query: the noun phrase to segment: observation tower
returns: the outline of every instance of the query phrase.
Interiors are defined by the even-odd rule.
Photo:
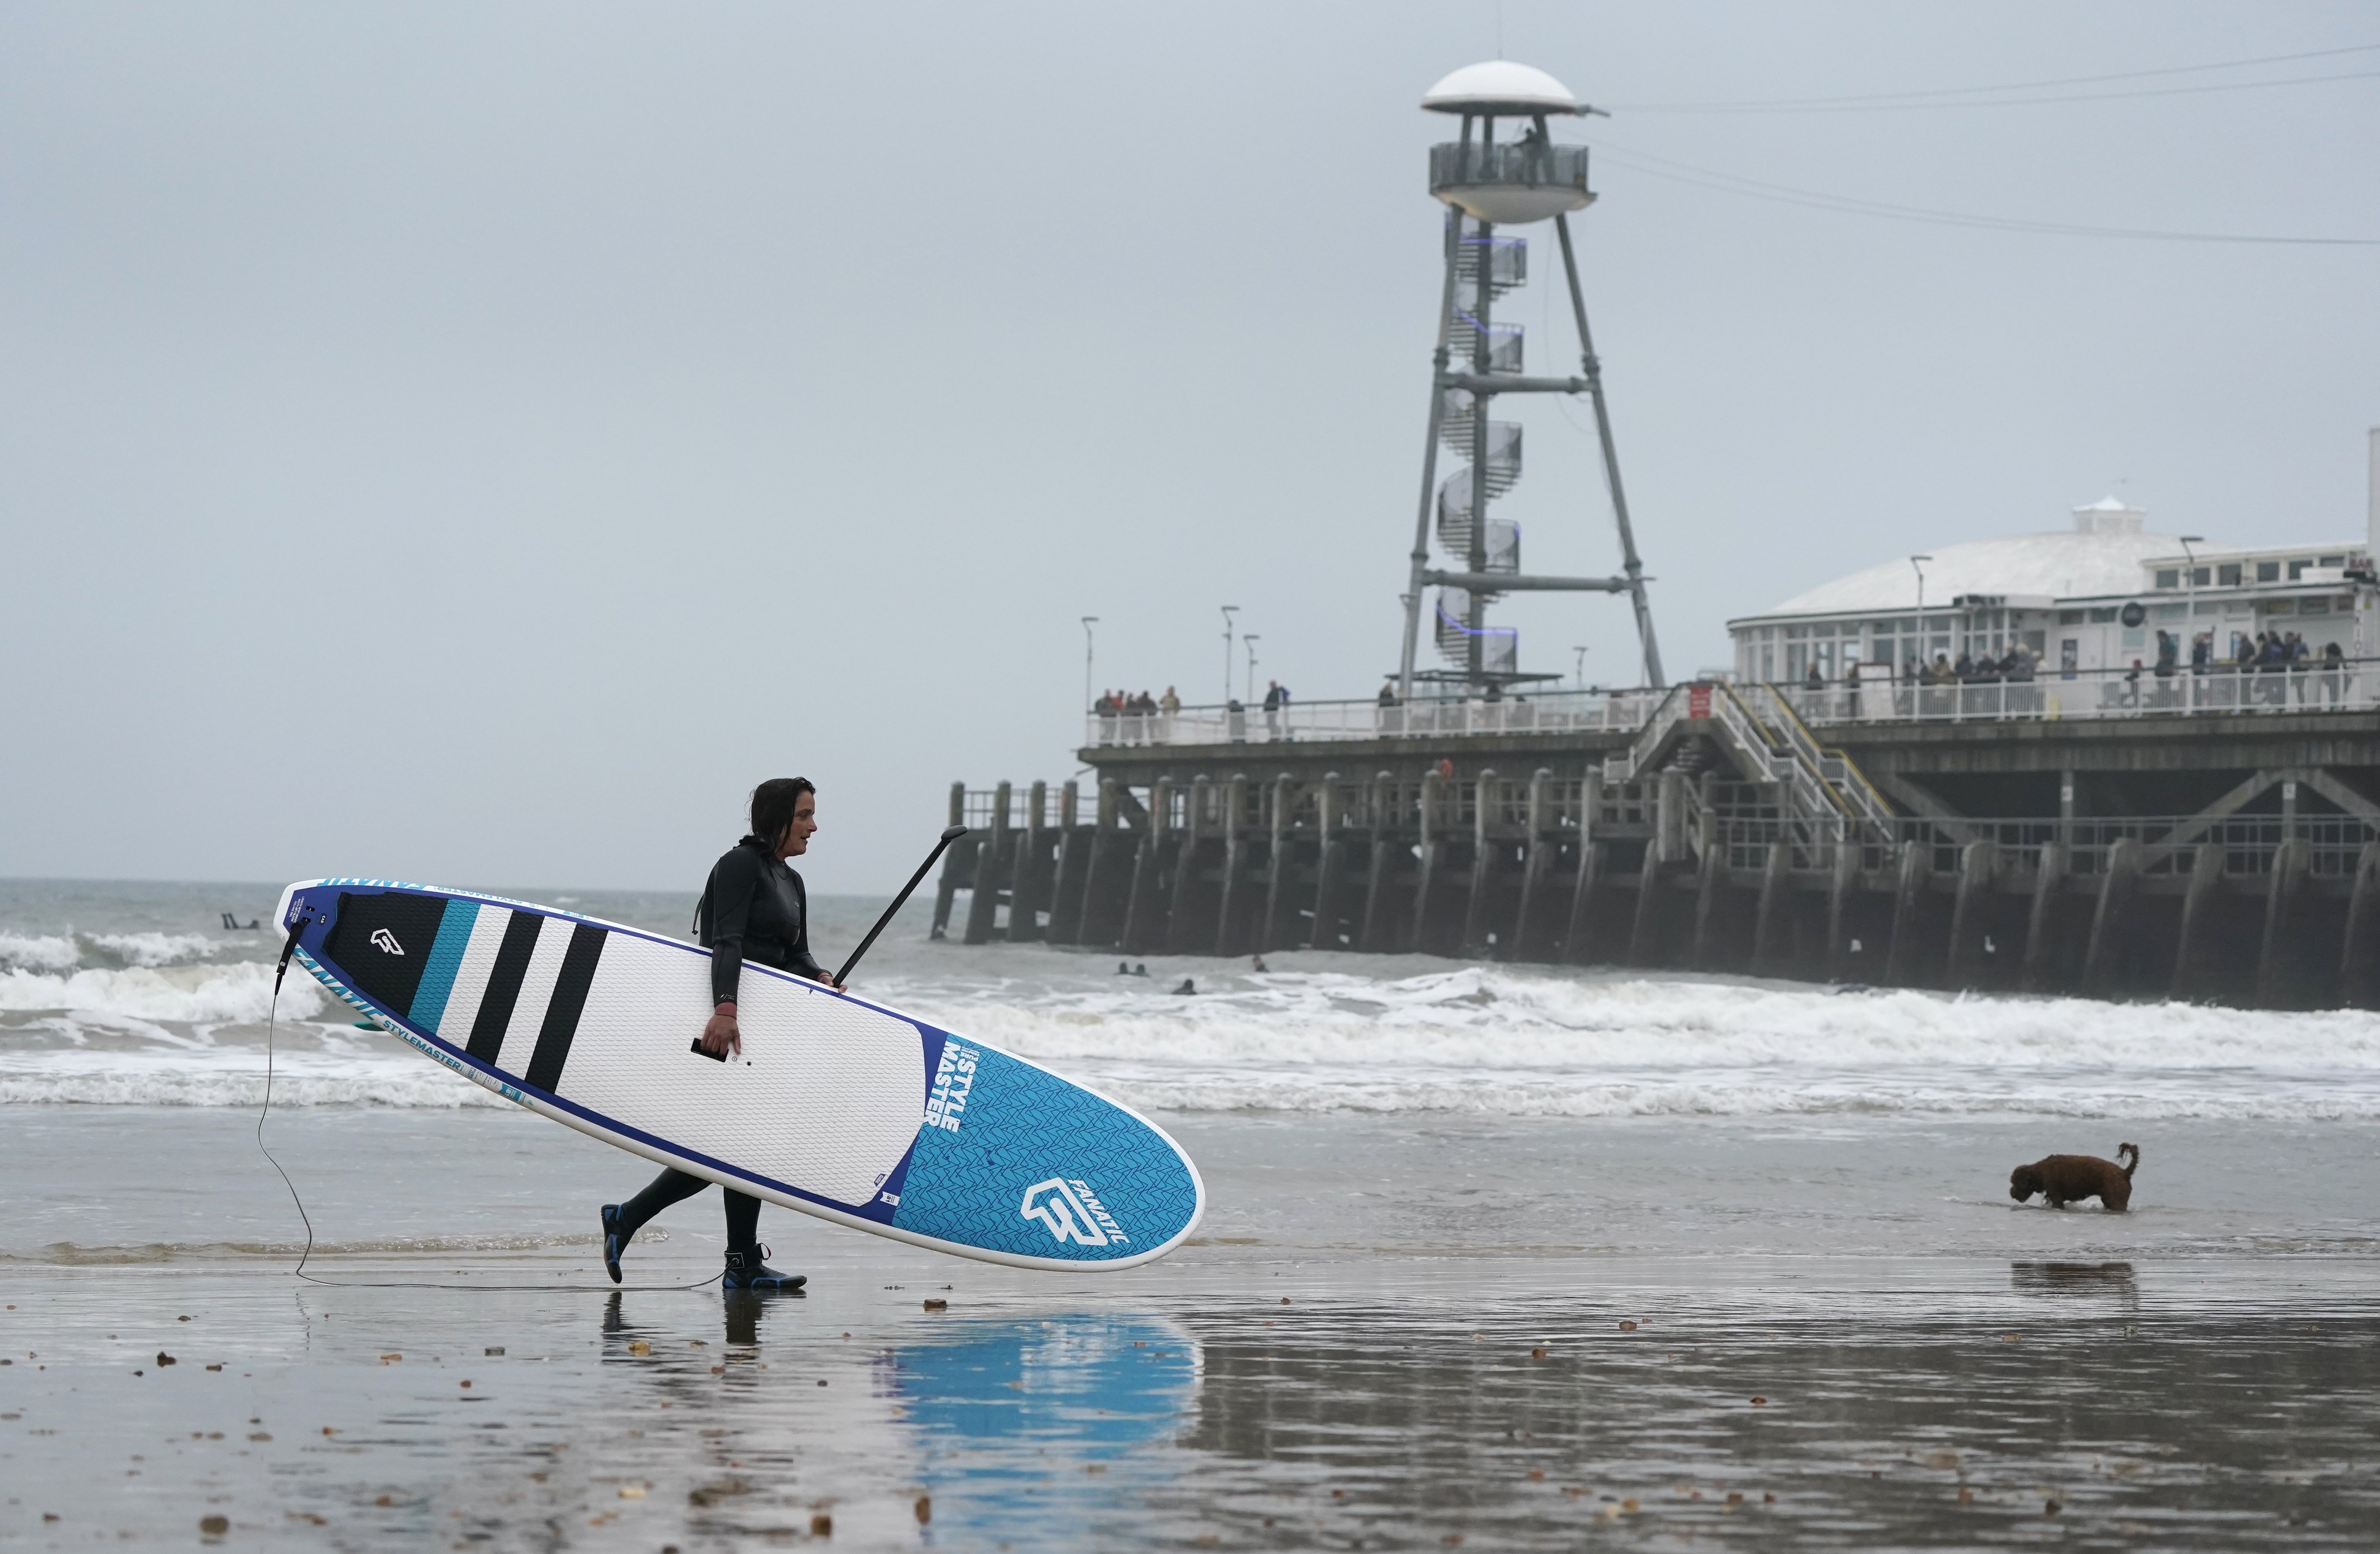
[[[1629,595],[1640,640],[1644,683],[1657,688],[1665,683],[1567,218],[1592,202],[1586,147],[1553,143],[1548,120],[1596,113],[1548,73],[1500,59],[1464,67],[1439,80],[1422,99],[1423,109],[1461,117],[1460,138],[1429,151],[1429,191],[1446,205],[1443,285],[1399,679],[1401,696],[1410,702],[1417,678],[1486,690],[1558,676],[1520,672],[1515,630],[1488,625],[1487,609],[1500,595],[1519,591],[1602,592]],[[1522,474],[1522,426],[1492,419],[1495,398],[1509,394],[1585,394],[1591,400],[1622,560],[1621,575],[1602,578],[1531,576],[1522,569],[1519,525],[1488,516],[1488,503],[1511,491]],[[1580,352],[1580,372],[1568,378],[1526,376],[1522,327],[1494,322],[1493,302],[1527,281],[1527,239],[1497,232],[1549,219],[1554,222]],[[1450,667],[1417,671],[1415,662],[1425,597],[1434,588],[1435,640]],[[1436,468],[1440,444],[1469,463],[1440,481]],[[1449,563],[1431,565],[1432,535]],[[1500,120],[1515,132],[1500,142]]]

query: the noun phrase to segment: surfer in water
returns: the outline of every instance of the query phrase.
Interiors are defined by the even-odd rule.
[[[741,968],[747,959],[833,986],[832,976],[812,958],[807,938],[807,891],[787,860],[804,854],[817,827],[815,786],[804,778],[768,779],[752,791],[749,811],[751,832],[714,864],[698,909],[695,927],[699,941],[712,951],[711,976],[713,1007],[699,1041],[704,1050],[722,1059],[742,1050],[736,1015]],[[759,1198],[724,1186],[727,1245],[723,1283],[728,1290],[796,1291],[807,1276],[783,1274],[766,1266],[768,1250],[757,1242]],[[630,1201],[601,1207],[604,1265],[614,1283],[622,1279],[620,1257],[634,1232],[665,1208],[702,1191],[710,1182],[673,1168],[665,1170]]]

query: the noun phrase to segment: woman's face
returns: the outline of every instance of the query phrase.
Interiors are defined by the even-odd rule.
[[[778,855],[782,859],[805,854],[811,836],[817,830],[815,793],[804,792],[798,795],[793,818],[780,844]]]

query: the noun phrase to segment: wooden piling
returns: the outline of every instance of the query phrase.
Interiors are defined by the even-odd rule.
[[[1961,852],[1949,950],[1946,985],[1953,990],[1971,989],[1982,983],[1985,970],[1985,942],[1990,927],[1989,909],[1995,896],[1999,864],[1999,845],[1989,838],[1970,842]]]
[[[2135,837],[2121,837],[2107,849],[2107,867],[2095,913],[2083,973],[2084,991],[2095,996],[2111,996],[2119,990],[2129,957],[2126,953],[2132,927],[2132,910],[2142,870],[2143,846]]]
[[[1606,863],[1604,844],[1592,840],[1592,831],[1582,829],[1577,845],[1578,856],[1567,928],[1561,948],[1562,960],[1576,966],[1593,964],[1595,915],[1600,910],[1600,895],[1605,884]]]
[[[2285,836],[2273,856],[2257,973],[2258,1002],[2265,1008],[2305,1007],[2316,1001],[2304,977],[2306,957],[2298,953],[2301,902],[2311,867],[2312,844],[2301,837]]]
[[[1893,915],[1883,980],[1896,987],[1917,987],[1928,983],[1925,939],[1932,869],[1931,844],[1913,840],[1902,843],[1898,862]]]
[[[2213,941],[2214,919],[2223,882],[2227,850],[2220,843],[2199,843],[2192,850],[2192,867],[2186,885],[2178,934],[2175,965],[2169,987],[2171,996],[2188,1001],[2211,991],[2216,981],[2214,974],[2219,965]]]
[[[1122,788],[1113,778],[1099,781],[1083,880],[1075,942],[1087,947],[1110,947],[1121,942],[1129,904],[1136,839],[1123,824]]]
[[[1791,902],[1791,844],[1781,839],[1771,842],[1767,849],[1755,914],[1753,969],[1755,974],[1772,974],[1786,962],[1791,950],[1790,913]]]
[[[2350,1007],[2371,1008],[2380,1005],[2380,841],[2368,841],[2360,851],[2345,923],[2339,974],[2339,1001]]]
[[[971,946],[990,942],[997,929],[997,908],[1011,844],[1010,809],[1012,784],[1004,780],[996,785],[990,832],[978,852],[969,914],[964,941]]]
[[[2041,845],[2029,906],[2027,934],[2021,969],[2021,986],[2025,992],[2045,991],[2048,981],[2053,913],[2064,881],[2068,858],[2067,844],[2053,841]]]

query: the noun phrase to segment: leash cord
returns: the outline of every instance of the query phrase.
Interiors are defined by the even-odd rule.
[[[706,1288],[720,1281],[724,1271],[688,1284],[654,1286],[641,1285],[480,1284],[445,1282],[375,1281],[370,1281],[327,1280],[305,1271],[314,1247],[315,1234],[308,1213],[293,1180],[265,1143],[264,1129],[272,1108],[278,996],[292,951],[304,926],[303,920],[290,931],[276,974],[268,1013],[266,1085],[255,1132],[257,1147],[281,1177],[299,1215],[306,1232],[306,1244],[293,1273],[297,1279],[322,1286],[342,1288],[415,1289],[554,1293],[677,1292]]]

